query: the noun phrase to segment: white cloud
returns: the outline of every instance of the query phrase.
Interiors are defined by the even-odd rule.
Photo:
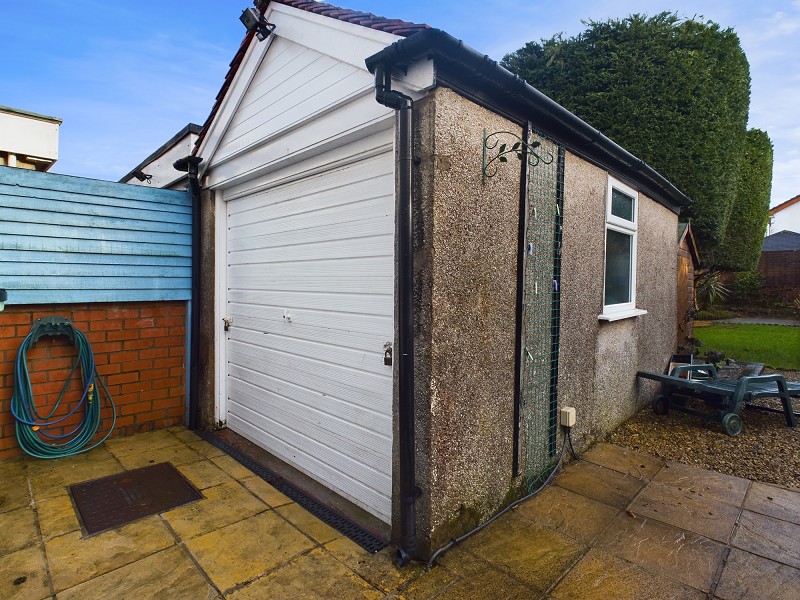
[[[793,157],[782,160],[776,160],[773,171],[772,206],[779,204],[799,194],[800,194],[800,157],[798,152],[792,152]]]

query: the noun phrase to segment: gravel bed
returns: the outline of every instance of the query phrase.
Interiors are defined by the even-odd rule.
[[[723,433],[719,422],[706,420],[674,410],[665,416],[659,416],[647,407],[611,433],[606,439],[611,443],[648,453],[666,460],[679,462],[749,479],[800,489],[800,426],[794,429],[787,427],[784,415],[749,409],[743,411],[744,430],[734,438]],[[800,371],[781,371],[765,368],[761,374],[782,373],[787,380],[800,381]],[[779,408],[781,404],[779,399],[760,399],[763,404]],[[794,411],[800,413],[800,402],[794,400]]]

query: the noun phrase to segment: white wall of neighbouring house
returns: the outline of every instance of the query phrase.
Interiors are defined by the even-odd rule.
[[[0,165],[47,171],[56,161],[58,157],[58,137],[61,120],[56,118],[0,106]]]
[[[769,225],[767,235],[771,235],[783,231],[790,231],[800,233],[800,200],[786,207],[770,216]]]

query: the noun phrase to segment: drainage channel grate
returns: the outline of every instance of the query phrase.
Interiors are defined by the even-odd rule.
[[[249,469],[306,510],[350,539],[369,552],[376,553],[388,546],[387,542],[377,537],[307,494],[268,468],[259,463],[212,433],[203,431],[194,431],[205,440],[223,451],[241,464]]]
[[[88,535],[92,535],[113,529],[145,517],[163,512],[190,502],[204,498],[194,486],[183,477],[172,464],[165,462],[73,485],[69,489],[76,506],[79,517]]]

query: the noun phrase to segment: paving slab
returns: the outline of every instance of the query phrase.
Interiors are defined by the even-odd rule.
[[[653,481],[642,492],[630,506],[630,511],[638,517],[651,518],[723,543],[727,543],[736,522],[740,509],[724,502],[711,500],[700,496],[696,493]]]
[[[177,470],[198,489],[201,490],[224,483],[231,482],[232,478],[210,461],[201,459],[187,464],[176,465]]]
[[[241,480],[255,476],[255,474],[231,457],[225,454],[215,456],[209,456],[210,460],[219,467],[226,473],[233,478],[237,480]]]
[[[603,599],[626,600],[698,600],[706,598],[706,594],[689,586],[652,573],[620,558],[593,548],[584,556],[551,593],[552,598],[560,600],[598,600]]]
[[[342,537],[341,533],[316,517],[299,505],[295,503],[291,503],[275,508],[275,512],[291,523],[303,533],[318,543],[323,544]]]
[[[800,525],[800,491],[795,491],[773,485],[757,482],[753,482],[743,506],[750,511],[791,522]]]
[[[56,592],[62,591],[136,561],[175,544],[175,539],[158,516],[151,516],[120,528],[89,537],[83,537],[80,531],[73,532],[45,541],[46,552]]]
[[[605,443],[599,443],[582,455],[583,459],[597,465],[605,467],[639,479],[651,479],[661,470],[665,463],[659,458],[619,446]]]
[[[157,430],[126,437],[114,438],[108,440],[103,444],[113,455],[119,457],[138,454],[147,451],[153,451],[182,444],[182,440],[170,430]]]
[[[130,470],[159,463],[169,462],[174,466],[179,466],[200,461],[206,458],[175,438],[175,445],[152,449],[148,449],[135,453],[117,455],[117,458],[126,470]]]
[[[163,517],[184,541],[250,517],[270,508],[235,481],[230,482],[204,489],[202,492],[204,499],[187,504],[167,512],[163,513]]]
[[[314,543],[294,528],[287,526],[286,522],[272,511],[267,511],[191,540],[185,544],[187,548],[218,588],[224,592],[264,574],[314,547]]]
[[[721,600],[748,600],[759,599],[782,600],[796,600],[800,592],[800,570],[744,551],[733,547],[730,553],[718,585],[715,591],[715,597]]]
[[[555,478],[554,483],[560,487],[567,489],[576,493],[619,509],[625,508],[647,483],[634,477],[600,466],[587,462],[580,462],[571,465]]]
[[[394,560],[395,549],[389,547],[375,554],[369,553],[348,538],[341,537],[331,542],[327,543],[324,547],[331,555],[374,587],[386,593],[393,591],[419,576],[425,570],[422,565],[414,563],[402,568],[398,568]]]
[[[594,547],[629,561],[649,571],[686,584],[708,593],[725,553],[725,546],[696,534],[651,519],[632,517],[623,511],[606,530]]]
[[[199,441],[188,443],[189,447],[206,457],[221,457],[227,455],[222,450],[201,439]]]
[[[172,434],[184,443],[189,444],[198,443],[196,442],[202,441],[202,438],[194,432],[178,425],[177,427],[172,427],[167,429],[168,432]]]
[[[220,597],[217,592],[206,580],[180,547],[172,547],[58,593],[58,600],[117,599],[127,599],[138,598],[151,600],[176,600],[180,599],[203,600],[211,600]]]
[[[535,600],[543,596],[499,570],[489,568],[478,579],[460,579],[436,596],[436,600],[473,600],[477,598],[487,599],[492,598],[514,600]]]
[[[687,491],[700,497],[727,503],[738,507],[742,505],[750,484],[749,480],[675,462],[668,462],[667,467],[663,469],[654,477],[654,481],[675,487],[682,491]]]
[[[42,535],[45,540],[74,531],[80,530],[80,524],[73,504],[69,495],[65,494],[37,502],[37,509],[40,527]]]
[[[557,580],[578,557],[585,548],[585,544],[562,534],[511,513],[508,513],[496,521],[479,536],[474,536],[463,543],[463,547],[486,561],[491,563],[543,593]]]
[[[29,505],[31,500],[24,463],[20,460],[0,461],[0,513],[24,507]]]
[[[453,586],[460,578],[441,565],[438,565],[427,572],[422,573],[418,578],[412,581],[396,595],[401,600],[429,600],[433,598],[437,598],[447,589]]]
[[[451,600],[470,600],[474,598],[498,598],[533,599],[544,596],[541,592],[495,565],[478,556],[462,547],[456,547],[443,555],[440,561],[442,567],[435,567],[446,569],[450,574],[455,575],[454,581],[434,596],[437,600],[442,597]],[[427,574],[420,579],[420,583],[424,581]]]
[[[55,459],[40,459],[29,457],[25,459],[27,473],[37,502],[49,498],[65,494],[68,486],[79,483],[122,472],[124,470],[115,457],[102,445],[88,452],[72,456]]]
[[[516,514],[583,542],[589,542],[595,539],[600,533],[619,513],[619,509],[585,497],[558,486],[549,486],[540,493],[521,504],[514,510]]]
[[[353,573],[322,549],[317,549],[296,558],[286,565],[263,577],[225,596],[231,600],[262,600],[266,598],[281,598],[303,600],[319,599],[324,600],[334,599],[373,600],[383,598],[384,594]]]
[[[736,547],[764,557],[800,569],[800,525],[745,510],[742,515],[732,544]]]
[[[50,590],[43,551],[39,545],[29,547],[4,555],[0,561],[0,597],[4,600],[40,600],[50,597]]]
[[[291,504],[293,501],[257,475],[240,480],[240,483],[246,487],[249,491],[273,508],[282,506],[286,504]]]
[[[0,514],[0,556],[13,552],[32,545],[36,544],[39,538],[39,532],[36,524],[35,515],[33,509],[29,507],[25,507]]]

